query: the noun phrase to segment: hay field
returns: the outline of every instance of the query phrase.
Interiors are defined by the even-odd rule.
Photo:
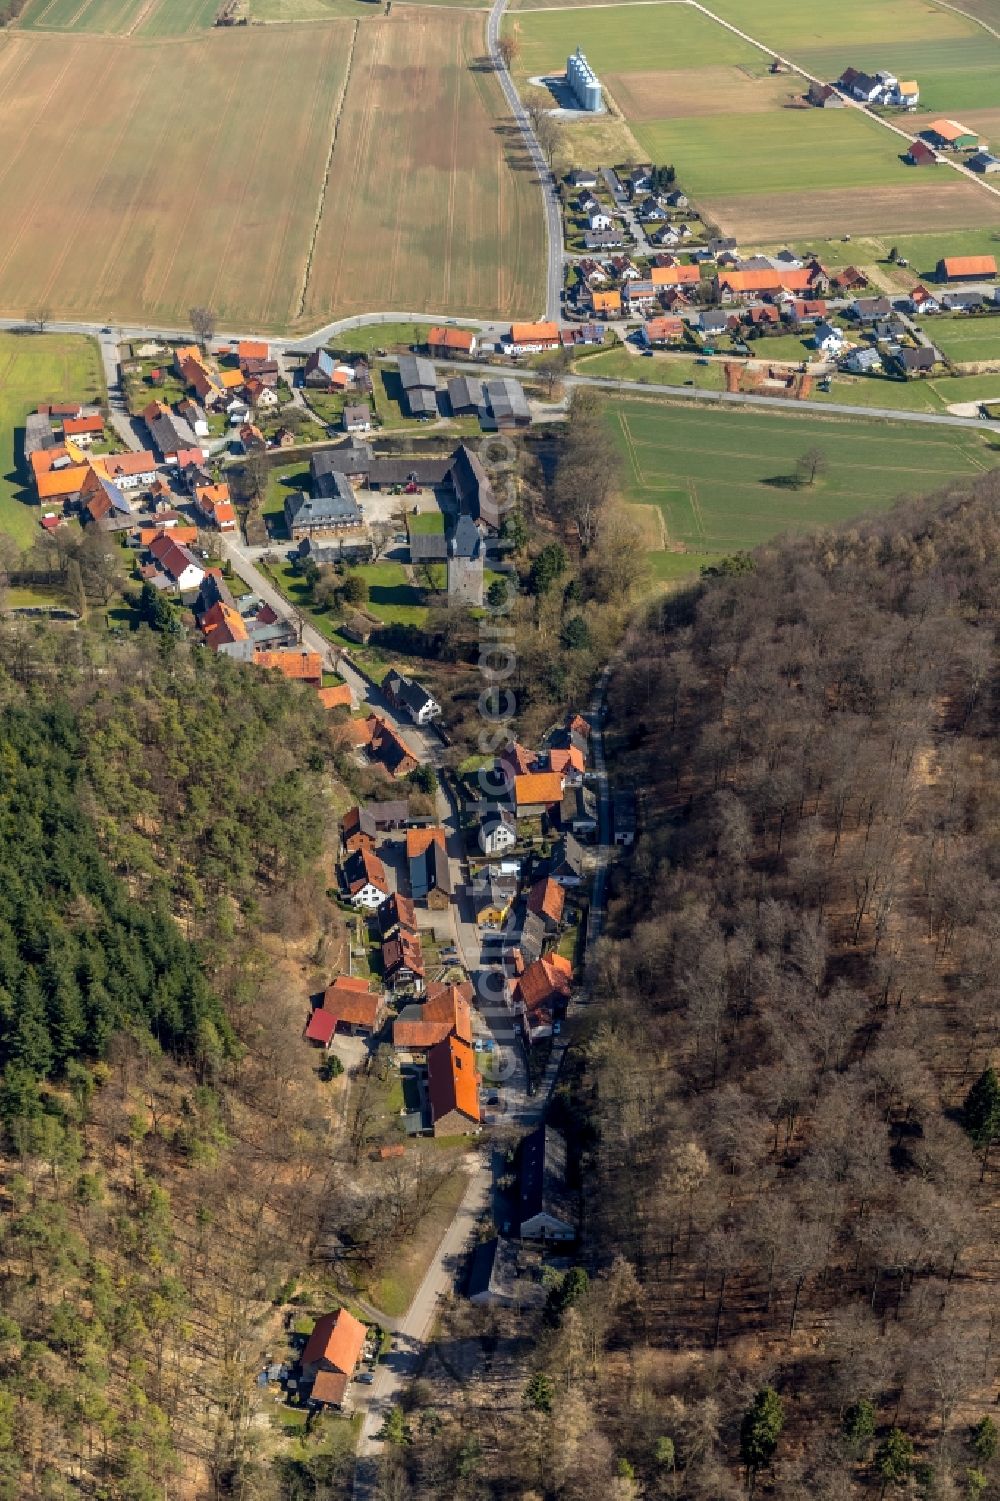
[[[969,224],[1000,226],[1000,197],[983,193],[970,182],[936,168],[941,175],[932,177],[930,170],[921,182],[904,181],[894,186],[879,185],[877,193],[863,187],[787,192],[719,194],[707,203],[717,222],[746,245],[770,245],[793,238],[799,246],[807,239],[837,239],[827,259],[833,266],[862,259],[858,248],[843,243],[843,232],[849,229],[854,236],[887,236],[909,257],[911,248],[908,238],[933,224],[941,236],[942,254],[959,254],[958,242]],[[949,228],[956,230],[958,239],[946,235]],[[975,239],[993,238],[984,230]],[[922,273],[932,272],[937,258]]]
[[[481,316],[537,312],[544,295],[544,232],[539,189],[504,110],[498,84],[491,72],[471,67],[483,52],[483,20],[478,16],[414,7],[406,10],[404,20],[373,21],[359,28],[327,191],[327,208],[317,236],[303,315],[310,325],[336,311],[345,315],[368,308],[397,308],[415,312],[451,311]]]
[[[859,417],[855,419],[795,413],[699,408],[634,399],[608,402],[608,423],[625,462],[627,501],[658,507],[663,517],[668,543],[707,553],[724,553],[754,546],[782,532],[843,521],[868,510],[887,508],[901,493],[925,493],[929,487],[992,466],[985,438],[974,431],[922,428]],[[829,470],[815,485],[798,490],[788,485],[797,457],[812,447],[823,449]]]
[[[677,118],[686,119],[725,114],[766,113],[782,106],[792,99],[801,99],[801,90],[788,75],[756,77],[743,68],[718,66],[687,70],[639,71],[606,74],[605,80],[615,102],[633,126]]]

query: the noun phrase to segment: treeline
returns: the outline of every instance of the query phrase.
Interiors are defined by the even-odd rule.
[[[997,1145],[1000,1134],[997,979],[1000,964],[996,636],[1000,581],[1000,484],[996,475],[858,525],[770,546],[663,604],[634,633],[612,679],[606,750],[611,776],[640,788],[641,837],[633,856],[612,870],[610,907],[585,1034],[555,1103],[583,1183],[583,1233],[576,1271],[534,1324],[528,1314],[493,1313],[486,1333],[535,1339],[518,1384],[509,1378],[440,1429],[441,1391],[413,1404],[408,1445],[394,1450],[402,1495],[526,1497],[570,1501],[596,1494],[731,1501],[751,1490],[792,1501],[904,1496],[953,1501],[997,1494]],[[466,1459],[444,1482],[440,1460],[450,1442]]]

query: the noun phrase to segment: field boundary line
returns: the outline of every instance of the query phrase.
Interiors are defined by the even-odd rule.
[[[272,260],[261,305],[266,311],[271,309],[275,291],[275,285],[281,268],[291,222],[291,215],[282,215],[282,230]],[[312,135],[312,124],[323,98],[323,80],[336,28],[329,27],[330,42],[322,55],[313,94],[313,100],[309,114],[309,122],[306,132],[306,140]],[[294,316],[294,301],[288,304],[289,322]],[[289,269],[294,272],[294,265]]]
[[[623,412],[619,412],[619,421],[629,454],[633,469],[640,486],[645,487],[646,483],[644,472],[639,464],[627,419]]]
[[[707,542],[708,538],[703,515],[697,493],[696,482],[689,476],[686,480],[686,486],[695,524],[702,541]]]
[[[321,227],[343,112],[351,79],[360,20],[356,19],[354,23],[342,87],[334,118],[326,164],[321,184],[316,213],[305,262],[298,300],[298,310],[296,316],[300,317],[304,315],[315,250]]]
[[[140,9],[132,23],[122,35],[126,38],[132,37],[146,21],[154,15],[162,8],[164,0],[147,0],[146,4]]]

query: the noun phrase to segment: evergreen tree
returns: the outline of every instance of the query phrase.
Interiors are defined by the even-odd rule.
[[[740,1435],[741,1456],[750,1478],[751,1488],[757,1472],[771,1462],[784,1424],[784,1413],[782,1401],[772,1387],[765,1387],[758,1391],[742,1420]]]

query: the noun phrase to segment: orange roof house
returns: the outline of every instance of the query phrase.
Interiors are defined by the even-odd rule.
[[[437,1136],[461,1134],[480,1123],[479,1086],[480,1079],[473,1050],[467,1043],[454,1036],[449,1036],[429,1050],[427,1057],[428,1084],[433,1134]]]
[[[36,475],[36,488],[40,501],[51,500],[69,500],[81,493],[84,484],[91,471],[87,465],[67,465],[58,469],[54,468]]]
[[[325,1405],[341,1407],[348,1386],[363,1351],[367,1335],[367,1327],[345,1309],[341,1308],[334,1313],[325,1314],[318,1319],[303,1351],[302,1364],[304,1379],[313,1381],[311,1401]]]
[[[532,886],[527,901],[528,911],[544,919],[553,927],[557,927],[562,918],[565,904],[565,891],[561,884],[550,877],[544,877]]]
[[[619,290],[592,290],[590,296],[591,305],[594,313],[603,315],[620,314],[622,309],[621,296]]]
[[[339,707],[352,708],[352,698],[350,686],[346,683],[324,687],[319,687],[318,692],[319,700],[323,708],[330,710]]]
[[[150,452],[144,452],[101,455],[95,456],[92,461],[93,468],[111,481],[154,473],[157,467],[155,456]]]
[[[536,346],[543,348],[558,347],[560,340],[558,324],[550,321],[534,323],[516,322],[512,324],[508,342],[515,347],[530,348]]]
[[[64,437],[74,437],[99,436],[104,431],[104,417],[99,413],[89,415],[65,419],[62,425]]]
[[[220,372],[220,379],[223,390],[237,390],[244,384],[245,378],[242,371],[238,369],[225,369]]]
[[[422,1006],[407,1006],[393,1025],[393,1045],[398,1048],[421,1051],[435,1046],[453,1035],[469,1046],[472,1041],[471,1008],[466,993],[472,986],[431,985]]]
[[[319,653],[285,649],[267,650],[259,649],[254,652],[253,662],[256,666],[270,670],[276,670],[290,680],[307,682],[319,687],[322,680],[322,661]]]
[[[427,344],[431,351],[439,350],[451,354],[471,354],[475,348],[476,338],[474,332],[452,327],[433,327],[428,335]]]
[[[246,625],[236,609],[222,601],[217,601],[201,616],[200,625],[209,646],[212,650],[218,650],[220,646],[248,639],[248,634]]]
[[[815,278],[812,270],[806,266],[802,268],[721,271],[718,278],[719,285],[733,293],[774,293],[782,290],[792,292],[809,290]]]
[[[583,773],[585,769],[585,759],[583,753],[576,745],[566,747],[558,747],[552,748],[547,752],[548,769],[565,776],[569,771]]]
[[[654,286],[688,286],[697,285],[701,279],[699,266],[695,265],[676,264],[669,266],[651,266],[650,271],[650,279]]]
[[[236,517],[228,484],[221,483],[212,485],[195,486],[195,504],[203,516],[222,531],[231,531],[236,529]]]
[[[406,854],[408,860],[421,857],[433,843],[439,844],[442,849],[446,848],[446,833],[443,827],[407,828],[406,833]]]
[[[324,993],[322,1007],[341,1023],[375,1032],[380,1023],[385,1004],[383,994],[370,990],[368,981],[353,976],[343,975],[333,981]]]
[[[568,1000],[572,990],[571,978],[572,968],[570,961],[554,953],[531,964],[515,983],[513,992],[515,1005],[522,1009],[529,1033],[533,1037],[550,1035],[556,1006],[562,1001]]]
[[[517,775],[514,780],[515,799],[517,811],[522,814],[532,809],[544,810],[561,801],[563,793],[563,778],[559,773],[550,771]]]
[[[247,360],[268,360],[270,352],[268,343],[262,341],[244,340],[237,344],[237,359],[241,363]]]

